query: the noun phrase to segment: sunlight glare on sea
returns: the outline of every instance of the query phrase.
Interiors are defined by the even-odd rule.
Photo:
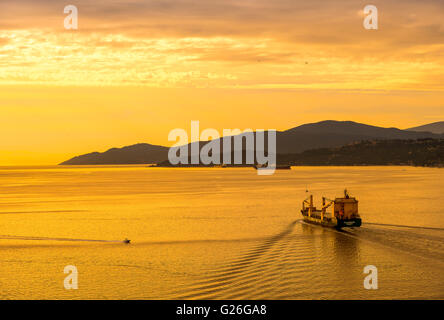
[[[442,210],[442,191],[444,187],[444,170],[435,168],[391,167],[294,167],[290,170],[279,170],[272,176],[258,176],[253,168],[149,168],[142,166],[53,166],[49,167],[0,167],[0,299],[188,299],[413,299],[444,298],[444,216]],[[319,207],[322,195],[331,198],[342,195],[344,187],[358,199],[363,224],[361,228],[338,231],[301,223],[301,203],[311,192]],[[68,265],[76,266],[79,273],[79,290],[65,290],[63,268]],[[379,290],[365,290],[363,268],[370,264],[378,268]],[[131,245],[121,243],[126,238],[131,239]]]

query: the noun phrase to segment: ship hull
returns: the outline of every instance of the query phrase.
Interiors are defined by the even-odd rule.
[[[303,221],[309,223],[319,225],[326,227],[335,228],[337,225],[338,224],[332,221],[323,221],[317,218],[305,216],[303,216]]]
[[[362,223],[362,222],[361,218],[353,218],[355,219],[343,220],[338,220],[338,222],[336,228],[351,227],[360,227]]]
[[[303,214],[303,218],[304,222],[320,225],[324,227],[336,228],[339,229],[347,227],[360,227],[362,223],[362,222],[361,218],[356,218],[344,220],[342,219],[326,219],[322,220],[318,217],[314,216],[309,217],[309,216]]]

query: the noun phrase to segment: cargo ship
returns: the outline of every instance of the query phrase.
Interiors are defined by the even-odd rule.
[[[358,212],[358,200],[355,198],[350,196],[347,190],[344,190],[344,197],[333,200],[323,197],[322,200],[322,207],[319,211],[313,204],[313,194],[303,201],[301,213],[305,222],[317,224],[327,227],[331,227],[339,229],[345,227],[360,227],[362,223],[361,217]],[[332,206],[332,210],[328,213],[327,209]]]

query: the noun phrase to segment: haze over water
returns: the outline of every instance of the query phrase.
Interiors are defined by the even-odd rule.
[[[444,298],[444,220],[441,195],[444,185],[444,170],[435,168],[391,167],[294,167],[290,170],[282,170],[271,176],[258,176],[252,168],[148,168],[140,166],[89,167],[0,167],[0,299],[168,299],[172,298],[271,299],[382,299]],[[361,228],[339,231],[304,224],[300,220],[301,202],[312,192],[319,207],[322,195],[331,198],[342,195],[344,187],[359,200],[360,212],[364,223]],[[79,290],[64,290],[64,268],[67,264],[77,266],[79,273]],[[379,290],[365,290],[363,267],[374,264],[378,269]],[[130,246],[118,241],[126,238],[131,239]]]

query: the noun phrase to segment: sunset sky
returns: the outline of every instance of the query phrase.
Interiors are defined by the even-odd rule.
[[[71,0],[0,0],[0,165],[57,164],[75,155],[143,142],[169,146],[168,133],[175,128],[189,129],[191,120],[200,120],[201,128],[272,129],[283,130],[305,123],[329,119],[354,121],[383,126],[404,128],[444,120],[444,6],[441,0],[414,1],[286,0]],[[379,10],[379,30],[366,30],[363,26],[363,8],[368,4],[374,4]],[[77,6],[79,13],[79,30],[64,30],[64,7],[70,4]]]

